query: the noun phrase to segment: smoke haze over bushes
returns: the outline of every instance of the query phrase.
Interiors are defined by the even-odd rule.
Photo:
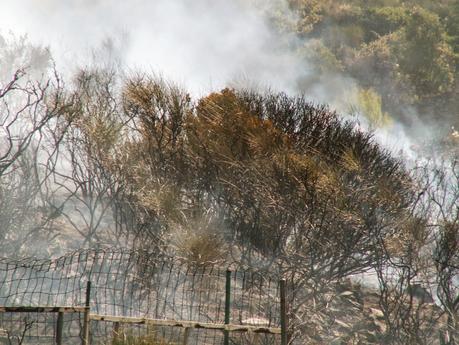
[[[122,2],[103,0],[0,0],[0,81],[0,142],[9,149],[0,152],[0,240],[8,246],[3,255],[57,255],[71,247],[132,246],[178,256],[200,265],[238,260],[244,264],[292,273],[299,292],[297,321],[328,312],[332,323],[335,319],[325,288],[355,274],[375,272],[386,331],[381,331],[378,343],[417,344],[424,315],[405,292],[419,283],[439,296],[441,307],[448,320],[442,325],[430,324],[437,334],[440,326],[445,337],[459,328],[458,265],[459,208],[459,169],[454,160],[442,166],[424,165],[415,170],[395,153],[400,150],[414,158],[421,156],[411,145],[431,137],[435,126],[424,127],[421,120],[433,108],[438,114],[438,126],[449,125],[448,109],[455,105],[453,55],[440,15],[395,0],[387,7],[359,1],[275,0],[266,2],[253,0],[137,0]],[[337,114],[316,103],[328,104]],[[13,73],[24,66],[27,73]]]
[[[350,74],[342,71],[327,60],[328,55],[319,41],[299,37],[294,31],[283,28],[278,16],[285,22],[298,20],[298,14],[293,12],[285,0],[273,0],[265,2],[250,0],[199,0],[195,1],[175,0],[113,2],[106,0],[87,1],[25,0],[10,2],[1,0],[3,10],[0,14],[1,25],[0,33],[12,32],[16,35],[26,35],[32,44],[49,48],[59,72],[71,76],[76,70],[85,66],[100,66],[120,68],[126,72],[139,71],[153,72],[184,87],[196,96],[231,85],[261,89],[268,88],[293,94],[304,93],[310,100],[328,105],[342,114],[355,115],[364,129],[378,129],[376,138],[387,147],[397,152],[401,150],[413,157],[412,142],[419,138],[425,139],[426,131],[420,121],[413,120],[407,136],[406,126],[398,121],[399,116],[417,119],[417,110],[407,106],[401,114],[390,114],[392,121],[387,127],[373,117],[384,107],[377,95],[369,100],[370,108],[365,105],[361,95],[366,92]]]
[[[3,24],[2,30],[27,34],[32,42],[48,45],[57,61],[58,69],[66,69],[70,66],[80,67],[91,62],[91,54],[96,53],[96,63],[119,63],[130,69],[152,70],[197,92],[221,88],[234,79],[244,78],[264,85],[294,91],[295,80],[302,74],[309,73],[308,68],[300,67],[300,62],[286,48],[284,39],[278,36],[256,9],[245,1],[200,0],[196,1],[155,1],[137,0],[126,2],[114,2],[106,0],[88,1],[60,1],[56,0],[38,1],[29,0],[5,3],[0,17]]]

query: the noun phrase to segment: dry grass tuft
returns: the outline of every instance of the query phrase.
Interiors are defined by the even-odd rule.
[[[161,337],[157,336],[157,334],[153,332],[153,333],[146,335],[134,335],[130,332],[124,333],[126,332],[120,332],[111,342],[106,345],[116,345],[176,345],[176,343],[170,342]]]

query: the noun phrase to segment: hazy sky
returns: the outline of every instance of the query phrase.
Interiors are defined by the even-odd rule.
[[[0,30],[4,33],[11,31],[17,34],[27,34],[30,40],[50,47],[60,69],[88,63],[93,51],[98,49],[97,61],[107,59],[107,50],[100,54],[103,42],[112,47],[111,56],[132,69],[141,68],[161,74],[196,91],[204,91],[221,87],[231,81],[243,79],[293,92],[298,74],[309,74],[307,65],[298,61],[271,30],[265,18],[246,0],[137,0],[123,1],[101,0],[0,0]]]

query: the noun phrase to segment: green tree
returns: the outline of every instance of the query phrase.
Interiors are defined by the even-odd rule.
[[[362,24],[365,29],[367,40],[371,40],[395,32],[408,23],[409,17],[407,9],[403,7],[369,7],[364,13],[361,18]]]
[[[444,93],[450,90],[454,82],[455,65],[453,52],[447,42],[445,29],[438,16],[433,13],[417,7],[411,14],[410,19],[407,25],[404,29],[404,36],[398,47],[396,52],[400,62],[400,67],[407,79],[414,87],[416,96],[421,98],[430,97]]]
[[[453,48],[456,54],[459,53],[459,1],[455,0],[448,8],[448,14],[446,18],[446,29],[449,36],[450,36],[449,41]]]

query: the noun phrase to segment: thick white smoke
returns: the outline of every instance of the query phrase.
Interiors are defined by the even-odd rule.
[[[263,11],[270,6],[287,12],[285,0],[269,0],[261,2],[256,0],[137,0],[124,1],[100,0],[0,0],[0,33],[12,32],[16,35],[26,34],[32,43],[49,47],[59,72],[71,75],[75,69],[94,64],[116,64],[126,71],[141,71],[158,74],[181,85],[196,96],[231,85],[247,86],[261,89],[267,88],[292,94],[303,93],[314,102],[328,104],[342,114],[346,114],[355,100],[356,81],[337,72],[319,73],[316,65],[297,52],[297,47],[302,45],[286,34],[279,34]],[[376,138],[390,150],[414,156],[412,140],[417,129],[408,135],[404,125],[396,123],[391,127],[376,131]],[[362,128],[369,129],[363,116],[360,120]]]
[[[234,80],[247,79],[263,86],[270,86],[293,92],[298,74],[308,73],[308,69],[288,50],[280,37],[276,35],[260,12],[246,1],[206,0],[157,0],[153,1],[143,0],[120,1],[100,0],[66,0],[25,0],[13,1],[0,0],[1,5],[0,21],[3,32],[11,30],[17,34],[27,34],[30,41],[49,46],[60,70],[83,65],[95,59],[103,63],[116,61],[131,69],[140,69],[162,74],[165,78],[173,80],[198,93],[220,88]],[[97,56],[93,57],[93,51],[100,51]]]

